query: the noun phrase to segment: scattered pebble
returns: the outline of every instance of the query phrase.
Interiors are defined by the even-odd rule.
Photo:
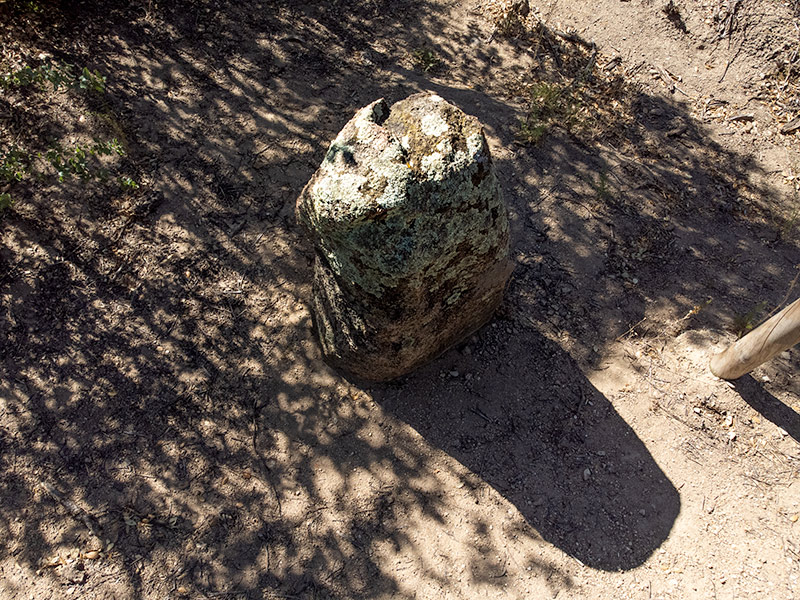
[[[583,472],[583,477],[584,481],[588,481],[591,475],[591,470],[588,468],[586,468]]]

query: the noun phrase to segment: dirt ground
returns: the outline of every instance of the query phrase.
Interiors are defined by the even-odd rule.
[[[616,0],[531,2],[529,11],[499,0],[404,0],[92,3],[0,1],[1,71],[58,59],[106,74],[106,92],[97,97],[45,86],[0,89],[0,147],[22,143],[33,151],[116,136],[127,152],[109,166],[139,183],[135,190],[100,180],[30,178],[0,187],[15,203],[0,216],[0,594],[3,599],[263,598],[268,599],[799,599],[800,591],[800,354],[794,348],[734,383],[710,375],[708,357],[798,294],[800,147],[791,120],[800,115],[800,6],[776,0]],[[509,208],[516,265],[504,304],[493,321],[464,343],[410,376],[384,385],[350,380],[325,365],[312,335],[309,308],[312,249],[294,221],[294,201],[338,131],[357,109],[382,96],[392,103],[422,89],[434,91],[484,122]]]

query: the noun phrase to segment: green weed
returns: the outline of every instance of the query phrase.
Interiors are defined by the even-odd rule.
[[[436,71],[442,66],[442,62],[434,50],[426,47],[415,49],[412,54],[412,59],[414,67],[425,73],[430,73]]]
[[[515,134],[518,140],[524,144],[533,145],[539,143],[549,129],[549,125],[543,122],[535,122],[529,115],[527,118],[519,119],[517,128]]]
[[[97,71],[90,71],[86,66],[76,72],[77,67],[67,63],[58,63],[46,62],[40,66],[34,67],[27,65],[17,70],[0,74],[0,86],[6,89],[13,88],[22,88],[34,85],[43,85],[49,82],[56,91],[62,87],[69,89],[101,94],[105,92],[106,86],[106,78]]]
[[[498,35],[509,38],[518,37],[527,31],[525,20],[518,12],[512,10],[498,19],[495,23],[495,30]]]
[[[85,180],[92,178],[105,179],[106,175],[104,170],[100,169],[94,170],[90,167],[89,161],[90,157],[116,154],[120,156],[125,156],[124,150],[116,138],[108,141],[95,143],[88,147],[77,145],[73,148],[63,149],[57,146],[51,147],[44,156],[56,172],[60,183],[68,178],[75,177]]]
[[[129,190],[134,190],[139,188],[139,184],[134,180],[127,176],[123,176],[119,178],[118,182],[121,188]]]
[[[539,82],[529,87],[528,94],[530,105],[525,118],[519,120],[515,133],[518,140],[525,144],[537,144],[553,126],[560,126],[570,129],[574,123],[577,113],[577,106],[570,90],[566,87],[558,84],[545,82]]]
[[[15,146],[9,148],[0,150],[0,185],[21,181],[25,176],[29,168],[30,158],[28,153]]]
[[[608,174],[605,172],[600,172],[596,179],[592,176],[585,178],[585,180],[595,193],[597,199],[606,203],[611,200],[613,196],[609,182]]]
[[[761,301],[752,308],[748,312],[734,316],[730,328],[731,331],[737,335],[737,338],[741,338],[755,327],[764,317],[767,306],[767,301]]]
[[[23,12],[38,13],[43,12],[43,8],[39,3],[32,0],[25,0],[17,4],[22,10]]]
[[[97,163],[96,157],[116,155],[125,156],[125,151],[117,138],[105,141],[96,141],[89,146],[77,144],[73,147],[63,148],[57,145],[52,146],[44,153],[31,154],[17,147],[11,147],[7,149],[0,149],[0,186],[16,183],[32,177],[42,180],[54,175],[60,183],[75,177],[84,181],[95,180],[105,181],[108,177],[108,171]],[[121,189],[132,190],[136,189],[140,186],[130,177],[122,176],[117,179]],[[9,192],[3,192],[0,196],[0,214],[12,205],[13,199]],[[46,165],[50,168],[44,170],[39,168]]]

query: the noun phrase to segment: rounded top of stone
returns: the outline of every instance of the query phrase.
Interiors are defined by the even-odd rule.
[[[473,136],[484,137],[480,122],[474,117],[468,115],[436,94],[422,92],[413,95],[394,104],[383,126],[392,132],[412,158],[415,156],[421,159],[435,152],[441,152],[442,143],[449,144],[453,150],[467,151],[467,139]]]
[[[490,162],[488,147],[479,121],[437,95],[430,93],[416,93],[390,107],[384,99],[379,99],[359,110],[333,141],[319,169],[311,179],[298,200],[298,215],[316,228],[325,227],[325,222],[337,226],[379,216],[408,202],[410,188],[425,181],[442,181],[472,165]]]

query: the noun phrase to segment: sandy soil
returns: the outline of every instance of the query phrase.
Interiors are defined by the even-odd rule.
[[[717,380],[707,371],[708,356],[798,294],[798,132],[780,132],[799,113],[798,5],[770,0],[657,3],[649,0],[532,3],[527,16],[501,1],[207,2],[189,0],[167,3],[0,2],[2,70],[36,62],[41,53],[107,74],[107,93],[95,98],[49,88],[0,91],[0,146],[23,143],[32,149],[116,136],[128,152],[110,166],[140,182],[128,191],[104,181],[29,179],[7,186],[16,202],[0,219],[0,531],[0,597],[11,599],[81,598],[524,599],[800,598],[800,387],[794,379],[800,357],[793,349],[734,383]],[[493,321],[470,339],[409,377],[383,385],[349,380],[325,365],[311,333],[309,307],[312,250],[294,221],[294,201],[338,131],[357,109],[382,96],[392,102],[422,89],[434,91],[484,122],[509,206],[516,266],[503,306]],[[534,110],[548,125],[538,143],[525,143],[519,125]],[[552,107],[542,94],[559,89]]]

